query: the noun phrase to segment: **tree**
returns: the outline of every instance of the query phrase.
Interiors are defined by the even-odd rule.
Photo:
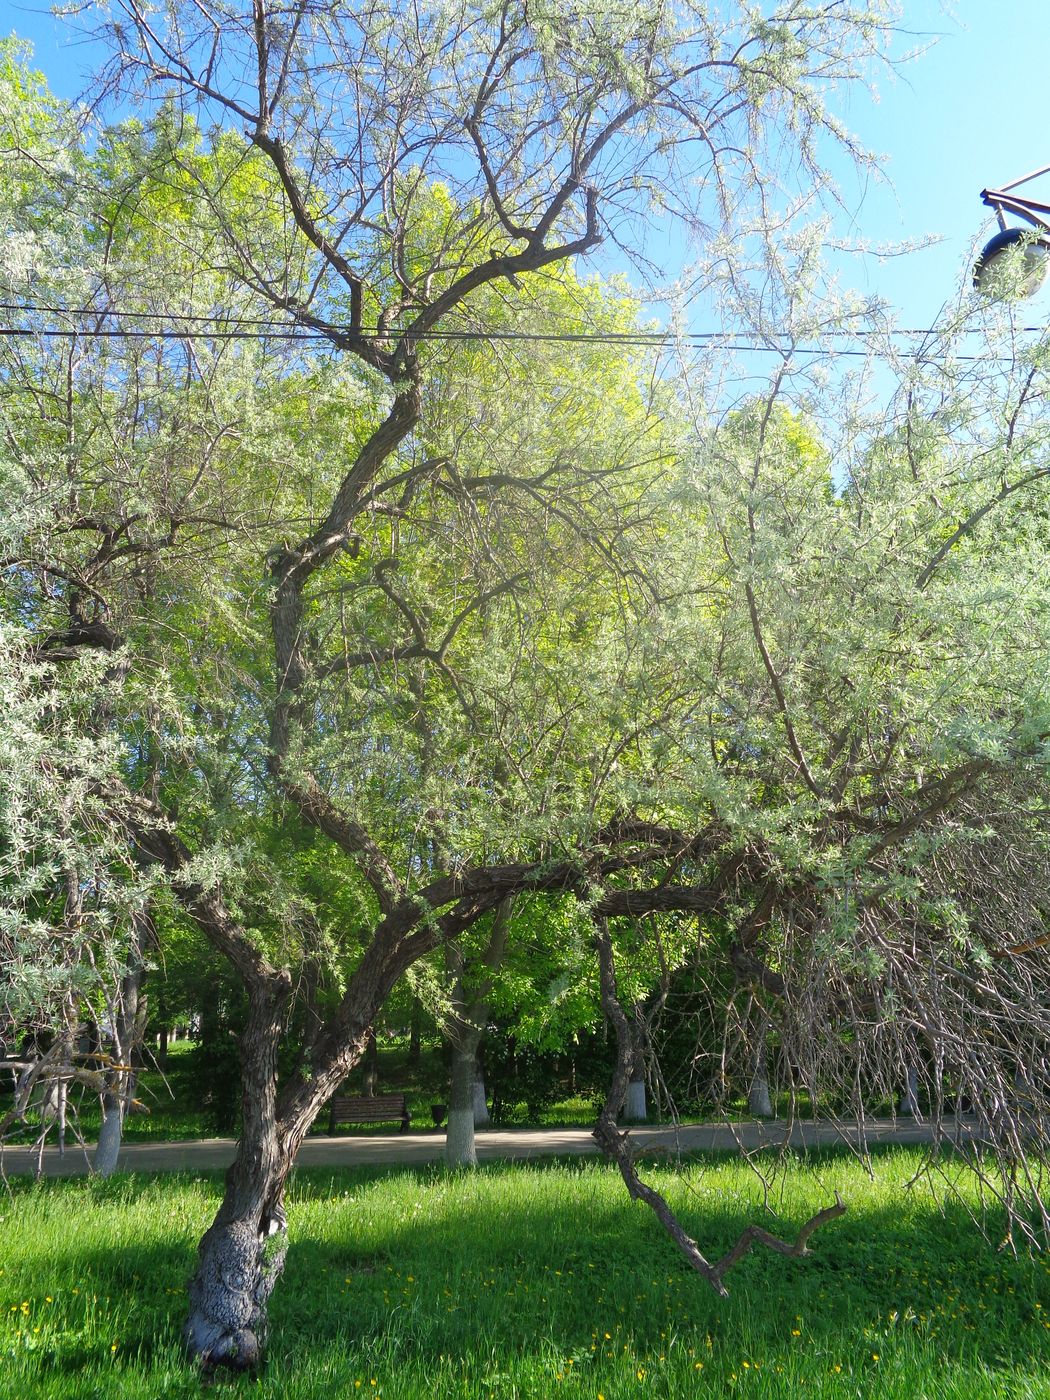
[[[401,973],[520,895],[577,898],[593,919],[607,1016],[621,1030],[619,969],[606,922],[668,913],[723,916],[730,964],[741,981],[798,1009],[790,989],[846,984],[866,1007],[872,982],[825,959],[831,890],[859,890],[864,930],[888,906],[897,929],[940,937],[917,879],[931,842],[977,792],[1041,763],[1028,672],[992,669],[955,610],[959,657],[939,656],[932,690],[967,673],[981,744],[926,720],[908,668],[922,664],[945,561],[961,557],[938,502],[872,447],[870,466],[901,488],[920,525],[899,550],[891,507],[869,497],[860,470],[840,497],[819,434],[777,406],[783,384],[703,443],[666,498],[671,445],[629,353],[529,348],[530,379],[486,373],[453,335],[510,336],[571,312],[571,332],[602,328],[621,313],[568,266],[606,240],[626,246],[655,209],[733,230],[739,200],[770,192],[777,165],[799,158],[811,170],[827,92],[876,52],[887,30],[880,8],[786,2],[764,19],[747,7],[718,24],[697,7],[450,6],[404,14],[347,5],[169,4],[156,11],[122,0],[104,86],[160,92],[167,106],[137,142],[123,139],[97,182],[121,195],[86,222],[97,231],[74,329],[87,312],[195,317],[177,355],[159,338],[124,344],[118,365],[81,367],[76,412],[105,425],[126,459],[89,489],[92,440],[75,453],[79,500],[56,547],[73,587],[32,593],[36,629],[61,612],[70,648],[103,623],[135,656],[122,721],[148,730],[162,757],[153,788],[127,777],[106,787],[108,807],[244,986],[242,1135],[217,1218],[202,1241],[185,1336],[205,1365],[255,1366],[265,1345],[266,1304],[285,1255],[284,1181],[310,1122],[362,1053],[379,1010]],[[296,1068],[281,1080],[276,1065],[301,963],[315,957],[328,990]],[[272,844],[311,828],[355,916],[339,920]],[[315,334],[330,354],[221,339],[248,321]],[[603,1114],[602,1139],[644,1199],[614,1118],[623,1080]],[[841,1040],[796,1016],[808,1060],[830,1056]],[[612,381],[620,415],[595,416],[592,391]],[[689,1241],[684,1253],[719,1287],[722,1273]],[[864,663],[861,688],[842,658],[850,646]],[[1026,703],[996,719],[1015,681]],[[60,566],[41,547],[32,580]]]
[[[338,1008],[310,1046],[310,1070],[276,1091],[275,1054],[292,990],[288,972],[234,918],[220,885],[189,876],[191,850],[157,810],[138,804],[140,846],[165,868],[196,920],[240,972],[249,994],[242,1141],[220,1213],[202,1244],[187,1333],[191,1349],[208,1363],[255,1364],[264,1330],[265,1302],[283,1257],[282,1185],[300,1140],[323,1102],[360,1055],[378,1008],[405,967],[525,886],[559,888],[577,881],[581,864],[618,867],[621,859],[598,851],[638,839],[634,828],[585,835],[568,860],[550,860],[553,811],[531,794],[528,810],[541,813],[525,859],[506,861],[511,842],[487,839],[488,864],[449,820],[440,820],[418,877],[403,843],[390,854],[362,796],[381,781],[401,783],[421,758],[402,736],[414,703],[411,662],[441,683],[445,706],[459,700],[448,654],[464,622],[512,589],[507,565],[486,572],[440,623],[402,596],[391,573],[372,560],[374,622],[358,607],[354,630],[368,640],[332,655],[312,624],[317,594],[365,523],[383,514],[395,522],[417,493],[436,486],[457,497],[464,519],[522,499],[546,528],[566,519],[563,501],[593,498],[600,476],[561,467],[464,475],[425,451],[428,372],[443,353],[428,340],[438,328],[471,329],[484,288],[517,294],[517,284],[593,250],[606,235],[619,241],[650,203],[680,203],[703,168],[726,218],[740,186],[757,182],[764,132],[794,128],[804,160],[822,120],[821,87],[848,75],[882,37],[881,17],[869,9],[787,4],[769,21],[746,14],[721,30],[692,10],[500,6],[435,8],[406,21],[396,12],[297,5],[277,16],[260,1],[251,9],[171,5],[158,15],[129,2],[112,30],[111,84],[162,86],[183,109],[193,107],[246,136],[241,159],[269,194],[263,210],[229,199],[226,179],[199,177],[196,192],[223,261],[272,313],[313,329],[371,373],[378,415],[348,451],[341,480],[307,512],[309,524],[268,557],[273,688],[268,710],[268,782],[365,874],[377,909],[373,928]],[[332,747],[315,718],[327,714],[348,733],[365,674],[393,688],[402,716],[391,775],[371,751],[326,782]],[[473,787],[469,823],[476,831],[506,812],[508,795]],[[437,768],[455,772],[447,747]]]
[[[152,879],[131,858],[126,827],[99,796],[100,787],[122,778],[122,747],[111,721],[125,689],[114,637],[91,611],[88,597],[70,588],[68,611],[54,630],[33,594],[31,558],[39,538],[59,532],[61,474],[46,481],[33,468],[40,457],[61,458],[73,424],[62,416],[68,400],[33,345],[11,346],[0,390],[5,439],[0,455],[0,671],[4,687],[0,732],[4,757],[0,799],[0,1040],[11,1045],[17,1080],[13,1106],[0,1122],[0,1141],[22,1123],[33,1100],[42,1111],[41,1147],[54,1125],[63,1147],[67,1126],[77,1127],[70,1090],[101,1095],[108,1112],[95,1163],[105,1173],[115,1162],[122,1120],[134,1096],[134,1076],[127,1066],[142,1034],[137,999]],[[57,300],[75,299],[82,293],[86,250],[81,208],[68,192],[87,169],[71,116],[25,68],[21,47],[10,41],[0,44],[0,144],[7,171],[0,203],[10,254],[5,264],[6,291],[46,277]],[[55,559],[34,581],[46,592],[72,583]],[[34,162],[18,159],[27,150],[45,151],[65,177],[56,184]],[[19,394],[14,383],[33,385],[35,397]],[[18,452],[28,432],[34,439],[32,451]]]
[[[487,1019],[487,1005],[493,975],[498,973],[508,935],[513,903],[508,898],[494,911],[488,940],[481,954],[479,969],[468,968],[462,945],[457,943],[446,944],[446,960],[450,981],[450,1003],[444,1018],[446,1035],[451,1053],[448,1123],[445,1158],[448,1165],[455,1167],[476,1165],[474,1134],[477,1107],[475,1090],[478,1052]]]

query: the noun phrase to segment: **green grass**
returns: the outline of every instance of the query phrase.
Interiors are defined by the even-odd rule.
[[[878,1159],[874,1183],[849,1157],[823,1156],[790,1171],[776,1202],[788,1230],[841,1189],[850,1212],[817,1235],[811,1256],[799,1261],[755,1252],[730,1276],[731,1297],[720,1301],[684,1267],[646,1208],[629,1203],[617,1176],[600,1163],[495,1166],[452,1178],[440,1172],[301,1172],[290,1192],[292,1249],[272,1306],[273,1332],[269,1366],[261,1378],[224,1381],[221,1393],[298,1400],[363,1395],[394,1397],[505,1397],[869,1396],[889,1400],[1050,1397],[1050,1274],[1047,1259],[997,1253],[981,1240],[959,1202],[939,1207],[925,1187],[904,1190],[918,1158],[902,1151]],[[0,1393],[4,1400],[68,1397],[84,1400],[170,1400],[197,1395],[199,1383],[180,1355],[178,1336],[195,1244],[217,1205],[218,1180],[198,1177],[131,1177],[15,1186],[0,1206]],[[689,1228],[709,1250],[723,1249],[760,1209],[756,1179],[737,1162],[721,1162],[675,1177],[662,1166],[646,1172],[677,1204]]]

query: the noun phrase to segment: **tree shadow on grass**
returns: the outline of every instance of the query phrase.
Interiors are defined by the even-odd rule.
[[[320,1365],[353,1356],[376,1357],[427,1375],[441,1358],[526,1357],[554,1354],[587,1360],[624,1351],[659,1358],[672,1337],[716,1365],[746,1345],[771,1363],[795,1364],[801,1352],[871,1357],[898,1337],[935,1365],[978,1358],[983,1366],[1006,1371],[1050,1360],[1050,1277],[1044,1261],[994,1253],[959,1202],[934,1203],[927,1195],[894,1191],[866,1199],[864,1180],[849,1155],[824,1152],[810,1161],[818,1177],[808,1184],[806,1204],[790,1203],[787,1222],[762,1221],[791,1237],[809,1209],[825,1203],[836,1180],[845,1181],[849,1213],[813,1237],[810,1256],[793,1260],[756,1249],[727,1279],[731,1295],[720,1300],[682,1261],[648,1209],[627,1199],[616,1176],[602,1164],[583,1162],[491,1166],[452,1178],[438,1169],[297,1172],[290,1191],[291,1244],[286,1269],[272,1302],[273,1356],[276,1367],[292,1368],[305,1351]],[[102,1224],[89,1238],[52,1239],[47,1258],[49,1279],[81,1279],[120,1319],[120,1349],[144,1369],[169,1364],[176,1352],[197,1237],[219,1198],[221,1177],[129,1177],[76,1183],[77,1200],[112,1220],[113,1246]],[[746,1175],[720,1174],[717,1165],[676,1194],[670,1174],[651,1172],[673,1196],[684,1225],[710,1255],[718,1255],[758,1216]],[[105,1359],[110,1334],[103,1327],[72,1332],[40,1365],[68,1373]],[[13,1205],[24,1196],[59,1208],[72,1183],[52,1182],[15,1191]]]
[[[727,1279],[731,1297],[721,1300],[685,1266],[648,1209],[607,1188],[599,1167],[554,1168],[565,1185],[563,1201],[527,1193],[464,1226],[462,1215],[442,1207],[441,1193],[455,1189],[436,1173],[419,1190],[437,1197],[421,1210],[402,1209],[398,1218],[377,1222],[368,1214],[368,1183],[344,1211],[330,1198],[323,1239],[301,1224],[274,1307],[275,1339],[308,1329],[316,1343],[367,1349],[379,1334],[401,1354],[461,1355],[484,1346],[525,1354],[542,1340],[567,1356],[629,1336],[633,1346],[658,1351],[670,1331],[692,1333],[697,1346],[746,1336],[769,1355],[786,1355],[801,1345],[822,1347],[830,1356],[902,1328],[912,1344],[940,1358],[979,1355],[989,1367],[1027,1366],[1038,1350],[1050,1360],[1050,1335],[1041,1326],[1050,1304],[1050,1278],[1037,1261],[994,1253],[961,1204],[912,1195],[889,1207],[857,1202],[848,1214],[813,1237],[809,1256],[793,1260],[758,1248]],[[756,1215],[755,1204],[737,1192],[678,1201],[684,1224],[712,1257],[726,1250]],[[299,1179],[296,1190],[305,1212],[325,1202],[325,1182]],[[792,1210],[789,1222],[762,1222],[792,1238],[806,1211]]]

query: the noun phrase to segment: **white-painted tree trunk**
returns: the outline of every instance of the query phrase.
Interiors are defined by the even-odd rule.
[[[446,966],[452,975],[451,992],[451,1013],[448,1024],[451,1053],[448,1117],[444,1158],[449,1168],[472,1168],[477,1162],[475,1143],[474,1112],[474,1071],[478,1032],[469,1017],[464,995],[464,959],[461,951],[455,944],[446,947]]]
[[[915,1117],[919,1115],[920,1111],[917,1095],[918,1091],[918,1075],[915,1067],[908,1065],[907,1070],[906,1087],[899,1106],[899,1112],[904,1115]]]
[[[624,1101],[623,1116],[626,1121],[644,1121],[647,1117],[647,1111],[643,1033],[639,1020],[640,1005],[635,1007],[635,1019],[630,1024],[632,1055],[629,1080]]]
[[[473,1106],[454,1108],[450,1106],[448,1116],[448,1124],[446,1134],[445,1159],[447,1165],[454,1168],[464,1168],[477,1166],[477,1160]]]
[[[773,1109],[766,1070],[764,1064],[755,1073],[748,1091],[748,1110],[751,1116],[759,1118],[773,1118]]]
[[[478,1049],[487,1017],[487,999],[491,980],[487,975],[467,993],[467,970],[462,950],[454,943],[446,945],[446,965],[451,981],[451,1008],[445,1025],[451,1048],[451,1073],[445,1151],[445,1164],[457,1168],[477,1166],[475,1125],[489,1122],[484,1083],[477,1057]],[[512,907],[512,900],[503,900],[494,917],[488,946],[482,958],[483,966],[490,972],[497,970],[503,955]]]
[[[122,1142],[123,1109],[118,1095],[106,1094],[103,1103],[103,1117],[97,1145],[93,1157],[93,1168],[99,1176],[109,1176],[115,1171],[118,1165]]]
[[[647,1116],[646,1085],[644,1079],[633,1079],[628,1083],[624,1107],[624,1118],[629,1121],[644,1121]]]
[[[491,1122],[487,1102],[486,1090],[483,1071],[480,1064],[476,1063],[473,1090],[473,1114],[475,1127],[487,1126]]]
[[[94,1170],[101,1176],[108,1176],[117,1170],[122,1144],[124,1118],[134,1095],[137,1076],[131,1065],[145,1034],[146,1008],[142,988],[146,948],[152,935],[149,907],[136,911],[132,918],[132,936],[127,973],[122,980],[119,1003],[112,1007],[112,1049],[117,1065],[128,1066],[111,1070],[107,1077],[108,1087],[102,1098],[103,1119],[93,1161]]]
[[[769,1088],[767,1054],[767,1035],[764,1025],[757,1035],[752,1062],[752,1075],[748,1093],[748,1109],[751,1116],[761,1118],[773,1118],[773,1110]]]

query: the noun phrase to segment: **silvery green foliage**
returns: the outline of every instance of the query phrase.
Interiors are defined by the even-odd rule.
[[[896,1101],[917,1074],[923,1114],[949,1135],[957,1108],[975,1109],[982,1152],[995,1157],[1005,1201],[1035,1238],[1048,1222],[1038,1173],[1046,1152],[1033,1128],[1050,1109],[1050,1030],[1045,895],[1050,859],[1045,815],[1050,784],[1050,715],[1045,677],[1050,638],[1048,342],[1045,334],[1019,331],[1016,306],[962,295],[923,340],[894,336],[881,309],[843,301],[823,287],[817,236],[809,230],[770,249],[761,262],[698,271],[721,295],[726,320],[774,352],[690,365],[683,389],[695,392],[695,448],[682,460],[672,498],[685,527],[667,534],[662,558],[676,605],[662,612],[660,654],[671,656],[695,708],[689,726],[668,727],[653,747],[652,788],[685,825],[709,822],[754,864],[770,902],[762,923],[746,933],[750,973],[730,996],[708,972],[718,1071],[745,1075],[756,1029],[773,1017],[778,1087],[859,1114]],[[715,1076],[709,1049],[697,1083]],[[863,347],[859,360],[841,360],[835,351]],[[742,900],[737,916],[745,931],[752,904]]]
[[[86,270],[85,191],[82,182],[84,156],[75,112],[49,94],[41,77],[28,68],[29,47],[13,39],[0,40],[0,152],[5,176],[0,186],[0,239],[5,253],[0,262],[0,298],[7,303],[59,299],[59,304],[77,304],[91,283]]]
[[[144,899],[147,887],[132,863],[126,834],[112,812],[107,792],[119,770],[121,743],[116,735],[100,735],[91,711],[106,700],[109,684],[97,658],[88,657],[59,671],[35,660],[25,635],[7,621],[0,629],[0,1025],[4,1038],[37,1029],[54,1029],[92,1018],[92,1009],[122,975],[128,915]]]

